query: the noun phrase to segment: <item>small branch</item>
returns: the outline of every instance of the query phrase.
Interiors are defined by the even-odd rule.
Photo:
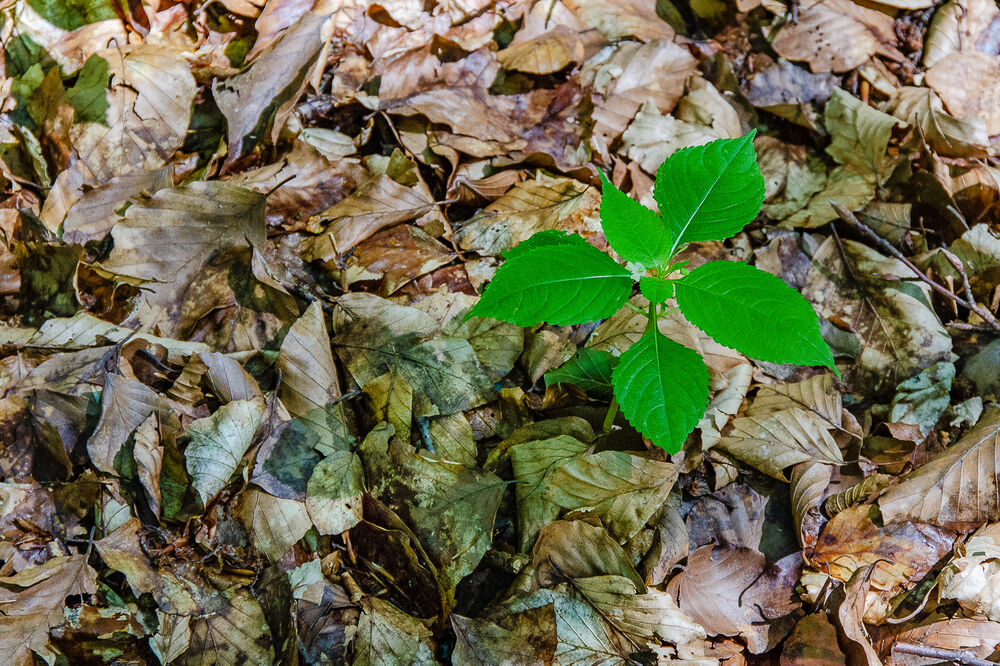
[[[831,201],[830,203],[843,221],[875,243],[880,249],[889,254],[901,262],[915,274],[917,278],[929,285],[932,289],[955,303],[964,307],[977,315],[995,331],[1000,331],[1000,321],[987,309],[975,301],[970,288],[968,277],[959,259],[952,253],[944,249],[940,250],[958,272],[963,282],[964,298],[929,277],[891,244],[877,234],[869,227],[863,223],[847,208]]]
[[[892,646],[892,650],[909,654],[947,661],[964,666],[996,666],[996,663],[981,659],[963,651],[905,643],[896,643]]]

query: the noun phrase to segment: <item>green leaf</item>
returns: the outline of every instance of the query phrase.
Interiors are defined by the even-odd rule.
[[[675,288],[681,311],[688,320],[721,344],[763,361],[826,366],[836,371],[831,350],[821,336],[818,318],[809,302],[778,277],[744,264],[722,261],[704,264],[676,283]]]
[[[615,393],[623,414],[638,431],[669,453],[676,453],[704,413],[709,401],[709,374],[704,362],[698,353],[673,341],[654,330],[649,330],[622,355],[612,377]]]
[[[684,243],[702,240],[721,240],[736,234],[757,215],[763,202],[765,187],[755,156],[752,142],[755,132],[751,132],[739,139],[721,139],[704,145],[681,149],[669,157],[658,169],[654,186],[654,196],[666,226],[673,236],[673,250]]]
[[[510,260],[538,247],[558,245],[574,245],[578,247],[589,246],[585,239],[580,235],[559,230],[547,230],[536,233],[529,238],[502,253],[506,260]]]
[[[625,303],[631,292],[632,279],[630,272],[592,246],[573,242],[565,244],[547,244],[516,255],[501,267],[486,288],[480,300],[465,317],[477,316],[501,319],[522,326],[530,326],[543,322],[558,325],[574,324],[602,319],[612,315]]]
[[[612,372],[619,359],[608,352],[586,348],[578,351],[574,357],[560,367],[545,374],[545,384],[548,386],[562,382],[574,384],[587,393],[590,397],[601,399],[610,399],[612,394],[612,388],[611,384]]]
[[[640,289],[643,296],[653,304],[658,304],[663,303],[673,296],[673,283],[667,280],[651,276],[645,276],[640,279]]]
[[[602,228],[609,243],[623,259],[650,267],[664,263],[669,257],[669,252],[675,239],[658,214],[633,199],[617,188],[599,171],[603,186],[600,210]]]

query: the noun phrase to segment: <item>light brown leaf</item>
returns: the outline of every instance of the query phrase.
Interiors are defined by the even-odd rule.
[[[962,607],[977,615],[985,616],[995,622],[1000,621],[1000,597],[998,583],[1000,579],[1000,523],[992,523],[979,529],[963,544],[957,550],[956,556],[944,567],[937,580],[941,598],[957,600]]]
[[[252,487],[242,491],[235,513],[250,533],[252,545],[272,562],[279,561],[297,541],[313,526],[305,503],[295,500],[276,497]]]
[[[361,461],[356,454],[348,451],[335,451],[318,463],[308,481],[305,505],[312,520],[320,534],[337,535],[357,525],[363,515],[362,496],[364,489],[364,479]]]
[[[923,63],[926,68],[930,68],[952,53],[976,49],[979,41],[994,22],[1000,19],[1000,10],[992,0],[951,0],[937,9],[924,41]]]
[[[97,469],[108,474],[115,474],[114,461],[122,446],[130,435],[151,415],[158,412],[166,412],[169,408],[165,399],[147,386],[136,381],[117,375],[109,374],[106,378],[101,400],[101,415],[94,433],[87,442],[88,454]]]
[[[566,6],[583,22],[596,30],[608,40],[616,40],[626,37],[634,37],[645,43],[656,39],[671,40],[675,34],[673,28],[656,14],[656,4],[651,0],[564,0]]]
[[[967,530],[982,523],[1000,520],[999,468],[1000,452],[1000,410],[991,409],[983,415],[977,425],[956,442],[902,479],[900,483],[888,489],[877,501],[885,523],[916,521],[960,531]]]
[[[735,419],[716,447],[769,475],[783,481],[787,481],[783,469],[805,462],[822,462],[832,464],[843,464],[843,458],[840,450],[828,430],[829,424],[814,413],[800,408],[790,408],[764,417],[748,416]]]
[[[844,72],[859,66],[886,45],[895,44],[892,17],[846,0],[815,0],[801,6],[798,21],[784,25],[771,44],[778,54],[792,61],[807,61],[813,72]]]
[[[1000,133],[1000,62],[997,57],[976,51],[962,51],[947,55],[926,71],[926,82],[940,97],[948,111],[959,119],[970,121],[977,119],[985,122],[987,132],[990,136]]]
[[[550,587],[564,580],[566,576],[573,578],[584,578],[593,576],[612,575],[627,578],[641,594],[646,589],[643,581],[629,561],[628,557],[620,545],[612,539],[602,527],[591,525],[581,520],[560,520],[545,526],[539,534],[532,551],[535,584],[540,587]]]

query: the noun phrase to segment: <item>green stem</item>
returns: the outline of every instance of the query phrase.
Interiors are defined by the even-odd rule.
[[[619,404],[616,397],[613,397],[612,401],[609,407],[608,411],[604,420],[602,429],[604,434],[610,433],[612,429],[614,421],[619,411]]]

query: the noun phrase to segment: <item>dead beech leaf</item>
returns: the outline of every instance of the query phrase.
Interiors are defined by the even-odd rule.
[[[844,72],[855,68],[862,64],[886,45],[893,45],[895,41],[892,17],[854,3],[849,0],[815,0],[801,6],[798,21],[783,26],[772,44],[776,52],[789,60],[808,62],[813,72]]]
[[[264,401],[258,398],[254,400],[229,402],[210,416],[193,422],[185,430],[191,439],[184,453],[187,469],[192,479],[192,484],[205,506],[219,493],[239,466],[251,443],[264,411]]]
[[[838,642],[843,648],[848,659],[848,663],[869,666],[883,666],[865,626],[866,600],[870,595],[872,564],[855,571],[846,585],[835,587],[827,602],[827,613],[836,613]]]
[[[941,6],[935,13],[924,42],[923,63],[926,68],[931,68],[950,54],[965,50],[976,50],[981,37],[1000,17],[1000,10],[992,0],[953,0]]]
[[[227,248],[264,244],[264,196],[224,182],[201,182],[160,190],[144,203],[132,205],[125,213],[125,218],[113,227],[114,249],[102,265],[107,270],[155,282],[147,287],[144,295],[150,304],[165,311],[165,320],[158,322],[162,328],[172,331],[180,312],[186,291],[215,252]]]
[[[716,447],[769,475],[783,481],[787,481],[783,471],[787,467],[806,462],[822,462],[836,465],[844,463],[841,452],[828,430],[829,424],[813,412],[798,408],[791,408],[764,416],[746,416],[733,420]]]
[[[968,120],[979,119],[985,122],[987,132],[990,136],[1000,133],[1000,61],[997,57],[976,51],[962,51],[949,54],[926,71],[926,82],[939,96],[950,113],[959,119]]]
[[[888,145],[896,127],[906,127],[906,123],[892,116],[874,109],[840,88],[835,88],[824,109],[824,123],[831,136],[831,141],[825,151],[839,163],[853,168],[856,172],[874,177],[879,185],[883,184],[904,156],[888,154]]]
[[[307,260],[332,261],[380,230],[393,225],[419,217],[431,209],[434,201],[430,193],[421,182],[411,188],[400,184],[387,175],[377,175],[364,182],[352,193],[319,215],[320,220],[329,220],[328,226],[321,230],[319,235],[306,243],[304,255]]]
[[[455,240],[463,249],[475,251],[483,255],[497,256],[540,231],[555,229],[577,233],[589,238],[600,233],[598,209],[600,197],[596,189],[573,179],[548,175],[539,171],[535,178],[517,183],[507,192],[465,223],[455,234]]]
[[[625,0],[618,2],[611,0],[564,0],[565,5],[584,23],[595,29],[608,40],[616,40],[626,37],[634,37],[644,42],[656,39],[671,40],[675,34],[673,28],[657,15],[655,2],[651,0]]]
[[[793,559],[799,558],[798,553],[775,566],[767,569],[764,555],[751,548],[725,548],[707,545],[691,552],[685,570],[670,581],[666,591],[678,601],[679,608],[712,635],[742,636],[747,640],[749,650],[756,655],[767,651],[771,642],[776,645],[791,626],[786,627],[782,632],[780,620],[775,625],[775,635],[771,636],[770,621],[778,614],[785,615],[798,606],[792,600],[794,587],[801,564],[793,564]],[[769,608],[769,617],[763,617],[759,611],[763,608]]]
[[[694,502],[686,518],[686,525],[691,547],[695,548],[711,543],[715,543],[721,546],[745,547],[753,549],[759,549],[762,536],[765,516],[764,511],[767,500],[747,485],[738,482],[732,483],[710,495],[699,498]]]
[[[813,106],[827,101],[836,83],[836,78],[830,73],[813,73],[780,57],[778,61],[758,71],[746,81],[745,88],[747,99],[753,106],[766,110],[799,125],[815,130],[819,123],[819,118]],[[771,137],[758,136],[755,140],[755,144],[762,141],[766,142],[778,140]]]
[[[506,48],[497,54],[498,59],[505,69],[520,71],[535,74],[550,74],[561,70],[572,62],[579,62],[585,55],[585,47],[595,42],[595,36],[588,33],[585,26],[560,2],[547,4],[535,4],[524,18],[522,25]]]
[[[998,497],[1000,448],[1000,410],[990,409],[981,417],[979,422],[959,440],[902,479],[897,485],[891,487],[879,498],[878,504],[886,524],[902,522],[916,521],[959,531],[964,531],[983,523],[1000,520],[1000,501]]]
[[[315,63],[323,44],[320,33],[325,17],[307,11],[268,51],[257,58],[249,69],[223,82],[217,82],[213,87],[214,97],[228,124],[228,151],[227,162],[232,162],[252,149],[255,143],[266,135],[274,142],[292,111],[295,103],[305,87],[310,70]]]
[[[909,590],[950,551],[955,537],[954,533],[929,525],[906,522],[878,527],[872,520],[873,505],[868,504],[851,507],[837,514],[824,527],[810,559],[810,566],[841,581],[849,581],[854,573],[869,565],[874,565],[864,616],[867,622],[882,623],[892,609],[890,602],[901,592]]]
[[[365,597],[361,602],[361,613],[354,641],[354,664],[375,666],[388,666],[399,663],[411,664],[415,666],[435,666],[439,663],[434,657],[436,650],[430,630],[417,619],[405,613],[390,603],[374,597]]]
[[[270,561],[277,562],[313,526],[304,503],[296,500],[275,497],[261,490],[254,488],[247,488],[241,492],[238,508],[234,511],[249,532],[252,544],[257,551],[267,556]]]
[[[338,535],[360,523],[363,514],[362,497],[364,490],[364,480],[361,462],[357,455],[348,451],[335,451],[317,464],[309,478],[305,505],[312,520],[320,534]]]
[[[117,474],[114,464],[116,457],[130,435],[151,415],[158,412],[166,412],[169,408],[165,399],[142,383],[109,373],[106,378],[101,401],[101,416],[94,433],[87,442],[88,453],[96,468],[108,474]]]
[[[942,571],[938,577],[939,592],[942,599],[954,599],[964,608],[975,614],[985,616],[995,622],[1000,621],[1000,598],[997,583],[1000,578],[1000,523],[992,523],[979,529],[963,544],[959,547],[956,556]]]
[[[97,52],[97,56],[104,59],[112,75],[106,94],[108,106],[106,123],[95,122],[77,123],[70,128],[70,136],[80,158],[98,183],[105,183],[112,178],[141,169],[149,171],[162,167],[184,141],[191,114],[191,107],[196,91],[196,84],[187,62],[179,54],[148,44],[133,44],[124,49],[111,48]]]
[[[277,366],[282,374],[282,382],[277,393],[290,414],[308,427],[331,451],[335,449],[346,450],[352,439],[347,424],[347,419],[343,404],[339,400],[341,391],[321,303],[316,299],[292,326],[283,341],[278,355]]]
[[[96,594],[96,575],[87,562],[87,555],[57,556],[38,566],[24,568],[16,574],[0,578],[0,605],[5,610],[0,636],[0,653],[9,664],[26,665],[34,663],[32,653],[55,661],[56,655],[49,647],[49,630],[65,622],[66,597],[80,595]]]
[[[114,177],[107,182],[86,192],[71,205],[68,211],[63,211],[66,219],[59,219],[59,215],[46,216],[44,207],[42,217],[50,230],[57,230],[61,221],[63,226],[63,239],[69,242],[85,243],[90,240],[98,240],[104,237],[119,219],[117,212],[127,200],[134,198],[143,192],[151,194],[172,185],[169,168],[163,168],[150,171],[131,171]]]
[[[215,612],[201,615],[190,621],[191,642],[182,666],[201,666],[206,658],[217,664],[244,664],[248,666],[267,666],[274,663],[274,645],[267,639],[269,625],[259,602],[246,590],[238,590]]]
[[[602,138],[608,148],[625,129],[635,116],[642,104],[652,102],[661,113],[670,113],[683,94],[686,81],[695,73],[696,61],[687,50],[671,41],[655,40],[646,43],[624,42],[607,47],[586,62],[580,74],[582,81],[600,95],[602,99],[595,102],[593,117],[595,125],[594,132]]]
[[[903,657],[910,657],[892,649],[896,643],[906,643],[962,652],[986,660],[993,654],[1000,641],[1000,623],[978,619],[959,617],[949,617],[936,613],[921,621],[918,626],[911,628],[909,624],[904,625],[898,629],[894,627],[883,627],[886,631],[879,632],[876,646],[882,654],[892,651],[893,663]]]
[[[465,617],[451,612],[450,621],[456,635],[453,664],[521,664],[552,663],[556,649],[556,619],[552,606],[543,606],[535,609],[502,618],[499,625],[485,620]]]
[[[638,162],[647,173],[654,174],[665,159],[681,148],[701,145],[720,138],[736,138],[727,134],[721,134],[706,126],[694,124],[680,120],[671,115],[661,114],[652,102],[645,102],[622,136],[623,145],[621,153]]]
[[[837,632],[825,613],[812,613],[799,620],[783,647],[780,659],[780,666],[837,666],[846,664],[846,658],[837,644]]]
[[[979,117],[958,118],[945,112],[941,100],[930,88],[900,87],[893,94],[886,106],[885,111],[920,128],[922,134],[933,149],[941,155],[953,157],[980,157],[985,156],[989,141],[985,120]]]
[[[631,581],[639,593],[645,592],[645,586],[622,547],[610,537],[603,527],[591,525],[581,520],[558,520],[544,527],[539,534],[532,551],[534,570],[533,580],[538,587],[550,587],[564,580],[566,576],[574,578],[608,575],[624,577]]]
[[[382,280],[381,295],[389,296],[407,283],[450,263],[456,257],[453,251],[418,227],[411,225],[401,224],[378,233],[356,245],[346,262],[346,283],[351,284],[359,281]]]

